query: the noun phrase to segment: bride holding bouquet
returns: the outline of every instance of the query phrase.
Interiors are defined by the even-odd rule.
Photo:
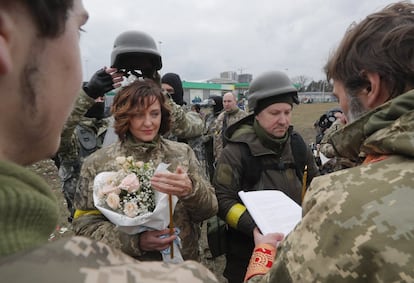
[[[170,110],[165,102],[163,91],[154,81],[147,79],[138,79],[120,90],[114,99],[111,110],[114,118],[114,129],[119,138],[118,142],[98,150],[84,161],[75,197],[75,218],[73,222],[73,228],[76,234],[86,236],[118,248],[133,257],[142,260],[161,260],[162,256],[160,252],[169,248],[178,236],[181,241],[180,252],[184,260],[199,260],[199,251],[200,223],[216,214],[217,210],[217,201],[212,186],[204,176],[193,150],[186,144],[168,140],[162,137],[170,130]],[[155,213],[158,208],[157,197],[160,193],[178,199],[171,219],[156,230],[143,222],[136,232],[125,231],[119,222],[108,216],[105,210],[117,215],[121,222],[128,222],[141,213]],[[154,172],[153,169],[162,163],[169,164],[168,170]],[[169,222],[173,223],[175,234],[168,228]],[[100,178],[104,173],[106,178]]]

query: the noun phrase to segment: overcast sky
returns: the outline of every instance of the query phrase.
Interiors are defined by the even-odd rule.
[[[89,78],[99,68],[110,65],[110,56],[114,40],[121,33],[128,30],[139,30],[150,34],[156,41],[162,56],[163,66],[161,73],[174,72],[179,74],[184,81],[201,81],[217,77],[223,71],[234,71],[238,73],[250,73],[254,76],[269,70],[283,70],[291,77],[303,75],[315,80],[324,79],[322,68],[331,50],[336,47],[348,26],[354,21],[358,22],[370,13],[378,10],[393,2],[384,0],[260,0],[253,1],[237,0],[83,0],[84,4],[90,15],[90,20],[84,28],[86,32],[81,35],[82,62],[85,80]]]

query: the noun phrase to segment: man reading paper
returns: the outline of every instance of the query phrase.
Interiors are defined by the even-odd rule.
[[[226,255],[226,266],[224,275],[230,283],[243,281],[248,262],[254,246],[253,235],[253,230],[257,225],[237,194],[240,191],[256,191],[268,189],[280,190],[300,206],[301,200],[303,170],[307,164],[308,170],[307,184],[319,173],[311,151],[299,134],[294,131],[290,123],[294,103],[299,104],[297,92],[286,74],[276,71],[271,71],[258,76],[250,85],[248,97],[248,107],[253,113],[232,125],[225,131],[226,146],[219,157],[213,182],[219,204],[219,216],[228,223],[229,227],[227,234],[228,249]]]

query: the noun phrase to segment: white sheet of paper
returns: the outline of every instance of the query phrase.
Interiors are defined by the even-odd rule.
[[[253,191],[245,192],[240,190],[238,194],[252,217],[263,234],[274,233],[276,232],[285,234],[285,236],[293,230],[297,223],[301,220],[302,212],[302,208],[295,202],[282,192],[277,190],[262,190],[260,191]]]
[[[320,151],[319,156],[321,160],[321,164],[323,165],[327,163],[327,162],[331,159],[327,157],[321,152]]]

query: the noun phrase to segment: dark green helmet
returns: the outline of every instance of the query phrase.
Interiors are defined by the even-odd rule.
[[[136,70],[148,69],[148,63],[143,63],[147,61],[142,59],[149,59],[152,68],[156,70],[160,70],[162,66],[161,56],[157,48],[155,40],[149,35],[140,31],[126,31],[119,35],[115,40],[113,50],[111,56],[111,66],[119,69]]]
[[[268,98],[276,96],[280,96],[288,94],[291,94],[294,103],[299,104],[299,98],[298,100],[297,90],[292,83],[286,74],[282,72],[278,71],[270,71],[264,73],[260,75],[252,81],[249,87],[248,94],[248,107],[249,111],[253,111],[257,106],[259,101]]]

